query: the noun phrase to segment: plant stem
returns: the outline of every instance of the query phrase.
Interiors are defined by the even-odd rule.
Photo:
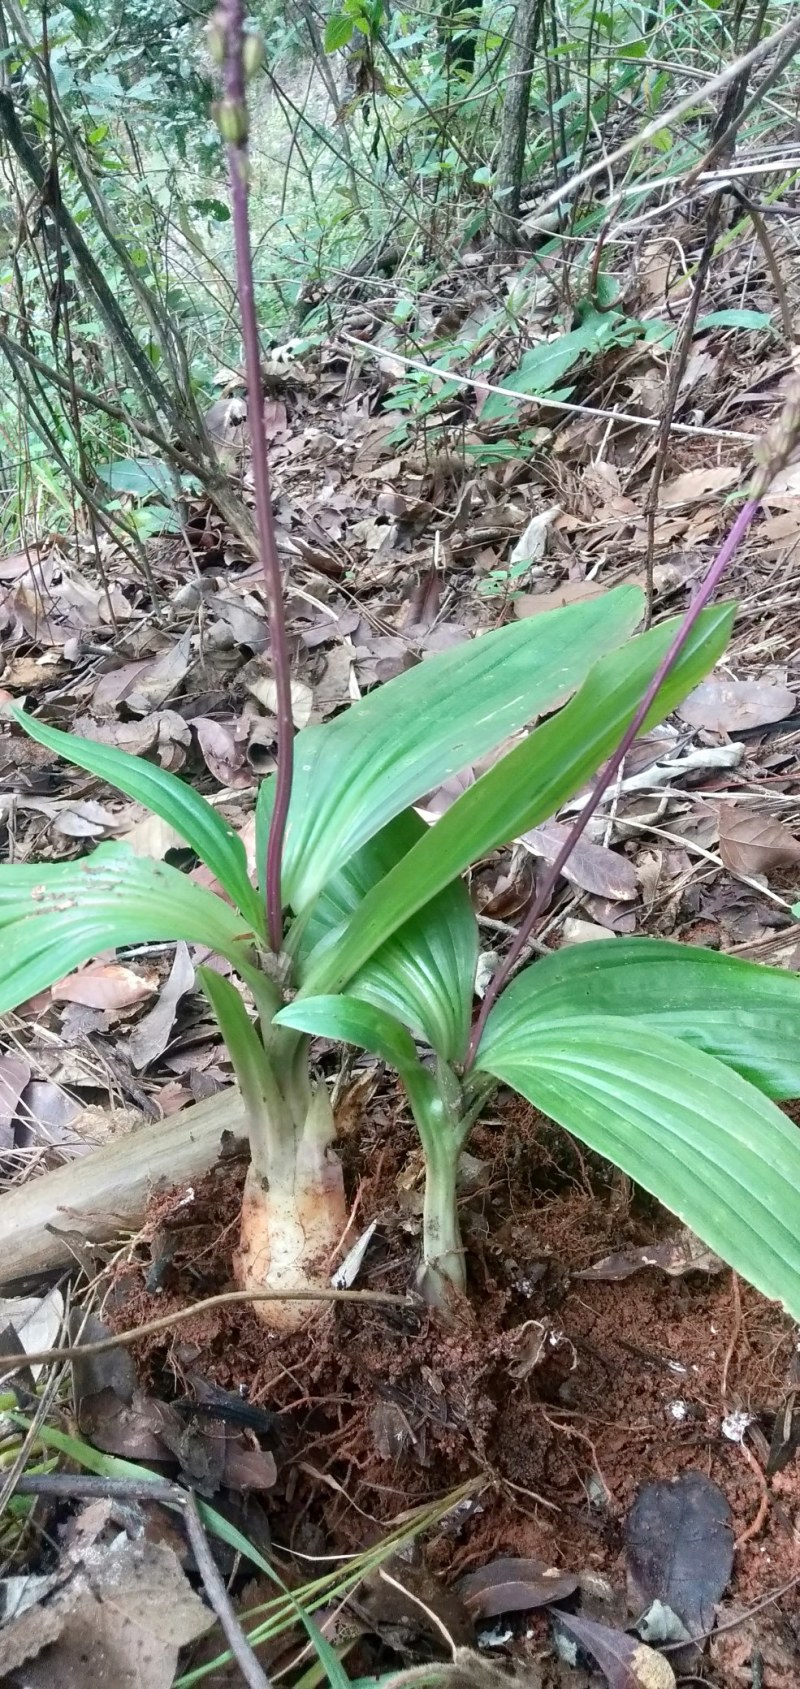
[[[489,1013],[524,951],[536,923],[547,905],[564,866],[604,795],[615,779],[665,679],[673,668],[703,609],[707,604],[759,508],[759,499],[750,497],[741,508],[731,529],[693,599],[670,647],[649,685],[617,749],[598,777],[595,787],[548,872],[544,875],[532,905],[504,959],[489,984],[472,1030],[466,1066],[467,1070],[472,1066]]]
[[[248,122],[245,89],[243,0],[224,0],[215,21],[224,41],[223,78],[225,97],[219,112],[220,129],[226,142],[238,289],[247,382],[248,408],[256,514],[270,633],[270,646],[277,698],[277,761],[276,794],[269,829],[265,881],[269,942],[276,955],[281,950],[283,934],[281,874],[284,839],[292,789],[294,728],[292,710],[290,669],[281,575],[271,498],[263,405],[259,336],[256,316],[248,208],[249,185]]]
[[[448,1131],[437,1133],[434,1141],[427,1147],[423,1216],[423,1247],[421,1271],[422,1290],[426,1300],[437,1307],[446,1301],[446,1281],[462,1294],[466,1292],[466,1270],[457,1209],[456,1180],[462,1135]]]

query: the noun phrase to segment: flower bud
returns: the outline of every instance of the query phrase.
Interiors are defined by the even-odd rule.
[[[263,37],[260,32],[248,32],[245,36],[243,46],[243,62],[246,81],[251,80],[263,66],[265,58],[265,46]]]
[[[225,33],[218,22],[212,21],[206,27],[206,38],[208,50],[213,62],[220,67],[224,64],[225,56]]]
[[[231,145],[242,145],[247,141],[249,129],[247,109],[244,104],[224,98],[219,103],[216,113],[217,124],[223,140]]]

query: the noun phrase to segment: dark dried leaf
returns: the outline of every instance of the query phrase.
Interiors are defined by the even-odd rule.
[[[784,686],[757,682],[717,680],[705,681],[693,691],[678,708],[678,715],[692,726],[718,732],[740,732],[782,720],[795,710],[796,695]]]
[[[204,760],[212,775],[225,787],[246,788],[253,784],[253,775],[246,763],[246,747],[244,741],[238,741],[229,727],[209,717],[197,717],[192,722]]]
[[[684,1230],[677,1237],[655,1244],[614,1252],[574,1276],[579,1279],[605,1281],[617,1281],[626,1279],[644,1268],[655,1267],[674,1277],[680,1277],[692,1271],[717,1272],[723,1270],[725,1264],[690,1231]]]
[[[593,1657],[605,1675],[611,1689],[675,1689],[675,1675],[668,1661],[642,1642],[620,1630],[586,1619],[561,1613],[558,1617],[558,1629],[574,1640]]]
[[[176,952],[171,973],[160,995],[159,1001],[146,1017],[134,1028],[129,1043],[130,1060],[137,1069],[143,1069],[163,1053],[169,1043],[179,1001],[183,995],[194,988],[194,969],[185,943],[179,942],[176,946]]]
[[[721,1490],[701,1473],[688,1471],[672,1482],[656,1481],[643,1487],[627,1518],[625,1536],[629,1587],[632,1606],[645,1609],[657,1598],[674,1611],[692,1636],[698,1636],[713,1626],[715,1610],[729,1580],[733,1563],[733,1542],[730,1507]]]
[[[735,872],[749,876],[768,875],[771,871],[800,862],[800,843],[783,823],[763,814],[754,813],[749,806],[720,804],[718,808],[720,855],[726,867]]]
[[[574,847],[563,870],[564,878],[589,893],[616,901],[630,901],[637,897],[639,888],[635,868],[628,858],[582,837]],[[554,821],[548,821],[520,836],[520,842],[533,854],[552,865],[572,830],[565,824]]]
[[[147,663],[140,670],[126,696],[126,702],[129,709],[135,713],[144,715],[161,705],[174,693],[183,680],[188,670],[191,656],[191,630],[187,631],[177,642],[155,659]]]
[[[31,1079],[31,1069],[26,1059],[21,1055],[14,1053],[0,1055],[0,1149],[12,1148],[14,1141],[13,1124],[22,1094]]]
[[[563,1600],[573,1594],[578,1587],[578,1577],[564,1573],[542,1561],[519,1557],[505,1557],[491,1562],[476,1572],[466,1575],[457,1584],[457,1592],[474,1619],[487,1619],[506,1613],[530,1610]]]

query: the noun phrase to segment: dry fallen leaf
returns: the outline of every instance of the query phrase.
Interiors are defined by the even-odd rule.
[[[508,558],[509,567],[522,563],[532,564],[544,554],[548,529],[557,516],[561,515],[561,506],[555,505],[534,515],[515,544]]]
[[[521,593],[514,599],[514,609],[517,617],[526,618],[600,596],[605,590],[597,581],[565,581],[559,588],[541,594]]]
[[[150,662],[146,663],[135,679],[125,698],[126,705],[132,712],[144,715],[165,702],[175,692],[187,673],[191,656],[191,630],[187,630],[178,641],[167,650]]]
[[[567,917],[563,923],[562,936],[565,945],[612,939],[617,935],[607,928],[577,917]]]
[[[723,863],[734,872],[749,876],[767,875],[773,870],[800,862],[800,843],[783,823],[762,813],[754,813],[750,807],[720,804],[718,808],[719,832],[719,850]]]
[[[483,1620],[506,1613],[530,1610],[567,1598],[578,1588],[578,1576],[563,1572],[540,1560],[517,1557],[505,1557],[490,1562],[479,1570],[462,1577],[457,1585],[457,1591],[473,1618]]]
[[[168,1689],[173,1682],[180,1649],[204,1634],[214,1624],[214,1615],[192,1589],[173,1548],[164,1542],[132,1541],[121,1531],[106,1551],[98,1549],[48,1599],[30,1608],[4,1631],[0,1643],[0,1675],[24,1665],[24,1683],[34,1689],[83,1689],[91,1679],[122,1689]]]
[[[622,1630],[575,1615],[559,1613],[557,1639],[562,1639],[564,1631],[594,1657],[606,1677],[610,1689],[675,1689],[676,1679],[672,1667],[665,1657]],[[563,1642],[558,1651],[564,1653]]]
[[[574,847],[563,871],[564,878],[587,892],[616,901],[628,901],[636,898],[639,890],[635,868],[628,858],[582,837]],[[534,855],[552,865],[572,830],[563,823],[548,821],[520,836],[519,842]]]
[[[628,1584],[632,1607],[641,1612],[657,1599],[671,1608],[691,1636],[698,1637],[713,1627],[716,1606],[726,1589],[733,1565],[734,1543],[731,1511],[723,1491],[700,1471],[688,1470],[672,1481],[656,1480],[641,1488],[625,1523],[625,1538]]]
[[[94,963],[52,985],[51,992],[53,999],[76,1003],[104,1010],[120,1009],[136,1004],[152,994],[158,988],[158,977],[154,973],[144,976],[119,963]]]
[[[186,944],[180,941],[176,946],[175,956],[170,976],[162,990],[157,1004],[133,1030],[129,1043],[129,1053],[132,1064],[139,1070],[143,1069],[163,1053],[169,1042],[179,1001],[182,996],[194,987],[195,973]]]
[[[31,1069],[26,1059],[20,1054],[11,1052],[0,1055],[0,1149],[8,1149],[14,1145],[14,1122],[21,1096],[31,1077]]]
[[[740,476],[740,468],[734,465],[714,465],[686,471],[661,486],[658,505],[662,508],[672,508],[680,505],[696,503],[712,493],[719,493],[734,485]]]
[[[230,727],[209,717],[195,717],[192,722],[203,757],[210,772],[222,785],[230,788],[243,789],[253,785],[254,779],[252,771],[246,763],[246,747],[244,741],[238,741]]]
[[[719,732],[738,732],[779,721],[793,713],[797,696],[786,687],[758,682],[711,680],[701,683],[678,707],[678,715],[692,726]]]
[[[690,1272],[699,1271],[715,1273],[723,1270],[725,1263],[685,1227],[676,1237],[661,1242],[615,1252],[602,1258],[592,1266],[575,1274],[575,1278],[593,1281],[621,1281],[646,1268],[655,1267],[674,1277],[681,1277]]]
[[[265,671],[258,659],[254,658],[241,672],[239,679],[265,710],[274,715],[277,710],[277,694],[275,681],[271,673]],[[293,678],[291,682],[291,696],[294,725],[298,731],[309,723],[313,707],[313,694],[311,688],[303,681]]]

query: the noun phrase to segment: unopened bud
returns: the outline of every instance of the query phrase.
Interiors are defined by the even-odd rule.
[[[216,118],[219,130],[223,140],[231,145],[242,145],[247,141],[249,129],[247,108],[244,104],[224,98],[219,102],[216,112]]]
[[[207,25],[206,38],[209,54],[215,64],[221,67],[225,60],[225,34],[220,24],[214,20]]]
[[[800,440],[800,376],[795,374],[791,377],[786,389],[784,403],[781,410],[754,449],[755,470],[750,489],[750,498],[761,500],[771,483],[787,466],[795,461]]]
[[[245,36],[243,46],[243,66],[246,80],[251,80],[263,66],[265,58],[265,46],[263,37],[260,32],[248,32]]]

